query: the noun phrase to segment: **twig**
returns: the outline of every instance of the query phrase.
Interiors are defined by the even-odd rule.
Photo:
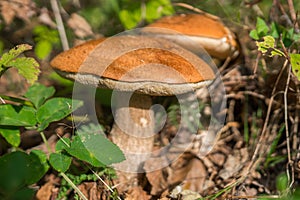
[[[297,17],[294,7],[293,0],[287,0],[287,2],[288,4],[291,17],[292,20],[295,25],[295,28],[298,28]]]
[[[2,104],[6,104],[6,103],[2,97],[0,97],[0,100]]]
[[[60,13],[58,5],[57,0],[50,0],[51,6],[54,13],[57,25],[57,27],[60,37],[62,44],[63,50],[68,50],[69,48],[68,40],[67,39],[65,30],[64,26]]]
[[[256,164],[258,162],[254,160],[258,157],[258,153],[261,148],[263,141],[264,141],[267,128],[267,126],[269,123],[269,119],[270,119],[273,102],[275,97],[279,94],[281,94],[281,92],[279,92],[274,94],[273,94],[270,99],[270,103],[269,103],[267,111],[265,120],[261,134],[259,140],[255,149],[250,163],[249,164],[249,168],[248,166],[249,172],[254,166],[255,168],[255,162]],[[277,86],[277,84],[275,84],[273,91],[277,90],[275,89],[274,88],[278,87]],[[286,66],[282,67],[285,68],[285,67]]]
[[[211,17],[213,19],[219,20],[219,17],[215,16],[205,12],[202,10],[198,8],[192,6],[186,3],[173,3],[174,6],[177,6],[185,8],[193,11],[197,13],[205,15]]]
[[[294,181],[293,162],[291,158],[290,140],[289,130],[288,123],[288,118],[287,101],[287,96],[290,80],[292,67],[291,69],[291,64],[290,63],[288,71],[288,75],[285,88],[284,95],[284,115],[286,138],[287,147],[288,159],[288,165],[292,166],[291,167],[292,173],[291,172],[292,177],[290,179],[289,173],[287,173],[288,179],[289,184],[290,182],[290,186],[293,185]],[[288,63],[288,60],[285,62]],[[288,168],[287,169],[288,171]]]

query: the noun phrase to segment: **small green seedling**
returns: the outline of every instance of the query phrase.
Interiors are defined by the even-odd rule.
[[[265,55],[270,56],[268,57],[280,56],[284,57],[289,60],[290,64],[291,64],[292,70],[297,79],[300,80],[300,54],[287,52],[285,53],[278,48],[275,43],[277,41],[274,39],[280,39],[284,46],[283,48],[289,47],[293,44],[300,39],[300,34],[295,32],[293,28],[288,29],[277,24],[273,22],[269,28],[267,24],[262,18],[257,18],[256,29],[252,30],[249,35],[256,40],[256,44],[259,50]],[[259,40],[263,39],[263,41]]]

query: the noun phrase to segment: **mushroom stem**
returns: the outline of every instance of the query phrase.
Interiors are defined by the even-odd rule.
[[[119,180],[121,182],[132,185],[137,185],[137,173],[143,172],[142,170],[144,161],[151,155],[154,139],[154,112],[150,109],[152,105],[152,101],[150,96],[142,94],[134,93],[133,94],[124,92],[116,92],[117,96],[112,99],[115,99],[115,111],[114,116],[115,122],[111,131],[112,140],[123,152],[125,154],[126,160],[121,163],[114,165],[118,172]]]

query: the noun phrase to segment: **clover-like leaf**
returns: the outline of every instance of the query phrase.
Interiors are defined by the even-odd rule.
[[[0,119],[0,125],[7,126],[25,126],[29,127],[31,126],[35,126],[37,121],[36,120],[35,114],[36,110],[34,108],[27,106],[16,106],[8,104],[3,104],[5,105],[0,105],[0,114],[1,112]]]
[[[52,167],[59,172],[64,172],[68,170],[71,164],[72,158],[68,155],[61,153],[52,153],[51,155],[50,153],[49,161]]]
[[[259,40],[261,37],[266,36],[267,32],[268,34],[269,28],[266,23],[262,18],[258,17],[257,20],[256,24],[256,28],[250,32],[249,36],[256,40]]]
[[[19,127],[13,126],[0,126],[0,135],[2,135],[8,143],[15,147],[19,146],[21,140],[20,137],[20,132]]]
[[[41,131],[48,127],[48,125],[52,122],[60,120],[64,118],[70,114],[75,110],[84,104],[83,103],[83,102],[78,100],[74,100],[66,98],[52,98],[44,103],[43,105],[39,107],[36,114],[37,120],[40,124],[38,130]]]
[[[36,107],[34,108],[39,108],[45,101],[46,100],[50,97],[54,95],[55,91],[54,87],[47,87],[41,84],[37,83],[33,85],[32,85],[27,91],[24,96],[30,100],[33,104]]]

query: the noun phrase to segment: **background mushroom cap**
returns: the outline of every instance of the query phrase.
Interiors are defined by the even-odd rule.
[[[166,40],[162,39],[140,36],[127,36],[117,36],[104,40],[103,39],[90,41],[57,55],[51,62],[51,66],[64,76],[75,80],[81,83],[104,88],[108,88],[123,91],[134,91],[142,93],[160,96],[179,94],[185,93],[194,89],[202,87],[210,82],[214,79],[215,75],[211,67],[199,57],[181,47]]]
[[[172,16],[167,16],[162,18],[147,26],[148,27],[162,28],[160,31],[159,29],[145,30],[148,32],[152,32],[157,35],[166,37],[166,35],[169,35],[169,38],[175,40],[181,44],[184,42],[178,40],[170,36],[173,35],[174,37],[174,33],[163,29],[169,29],[177,32],[186,36],[189,36],[191,40],[200,44],[207,50],[209,54],[217,58],[224,59],[230,56],[237,57],[239,48],[234,34],[224,25],[218,17],[208,14],[205,13],[201,14],[184,14]]]

